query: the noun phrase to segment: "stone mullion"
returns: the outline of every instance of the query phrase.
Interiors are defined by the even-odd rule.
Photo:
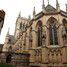
[[[52,29],[53,37],[53,45],[55,45],[55,44],[54,41],[55,43],[54,36],[54,29]]]

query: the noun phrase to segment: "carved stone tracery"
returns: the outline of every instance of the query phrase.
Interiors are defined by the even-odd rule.
[[[40,63],[41,61],[41,56],[42,54],[41,49],[37,49],[36,51],[35,49],[35,62]]]
[[[48,54],[49,60],[48,58],[49,62],[50,63],[58,63],[59,61],[59,64],[62,60],[62,53],[60,48],[50,48],[48,53],[50,54]]]

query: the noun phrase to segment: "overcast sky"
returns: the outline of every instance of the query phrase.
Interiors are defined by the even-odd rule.
[[[36,13],[37,13],[41,11],[42,9],[42,0],[0,0],[0,10],[3,9],[6,13],[5,17],[4,24],[0,37],[0,43],[4,43],[6,34],[8,30],[9,27],[10,29],[10,34],[13,35],[15,30],[15,26],[16,20],[20,11],[21,11],[21,16],[24,17],[28,18],[29,14],[30,15],[32,16],[33,8],[35,5]],[[65,10],[64,11],[66,10],[66,6],[65,5],[67,2],[67,0],[57,0],[59,1],[61,10]],[[49,2],[52,6],[56,7],[56,0],[49,0],[51,2]],[[48,3],[48,0],[45,0],[44,1],[45,5],[49,4]]]

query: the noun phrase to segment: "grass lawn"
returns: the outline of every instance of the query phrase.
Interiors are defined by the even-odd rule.
[[[14,67],[12,64],[4,63],[0,63],[0,67]]]

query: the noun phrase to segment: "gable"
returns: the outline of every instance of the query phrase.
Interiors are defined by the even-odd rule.
[[[55,8],[48,4],[45,9],[46,9],[47,14],[48,13],[57,12],[57,10]]]

